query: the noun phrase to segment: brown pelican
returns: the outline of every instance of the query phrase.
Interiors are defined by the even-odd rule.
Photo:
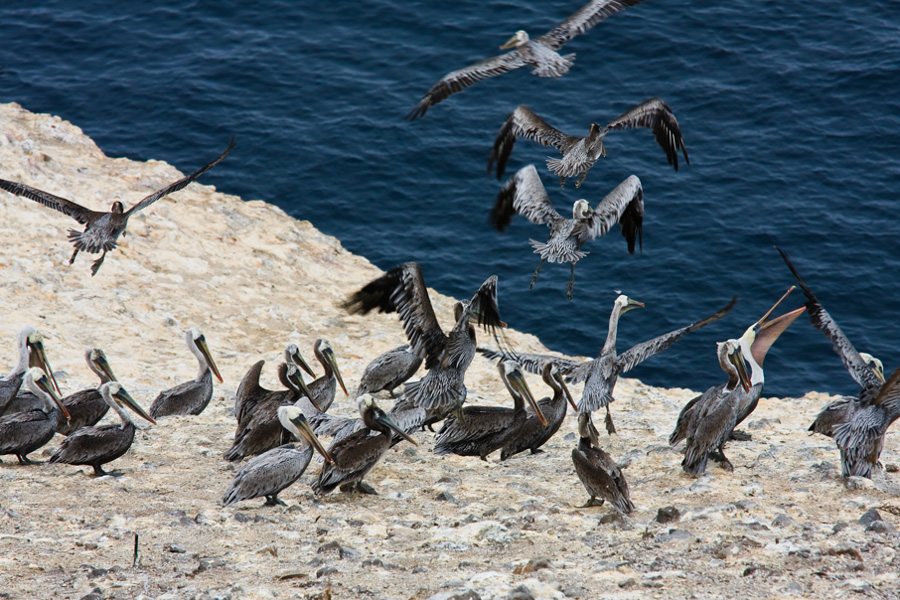
[[[588,500],[581,508],[603,505],[604,501],[608,501],[619,513],[628,514],[634,510],[634,505],[630,499],[628,486],[622,471],[607,453],[599,447],[598,433],[591,420],[590,413],[583,412],[578,414],[579,432],[579,442],[572,452],[572,459],[578,476],[590,496]]]
[[[300,409],[294,406],[280,406],[277,412],[277,418],[284,430],[283,438],[293,438],[299,441],[298,445],[286,442],[282,445],[253,458],[241,467],[221,501],[223,505],[227,506],[243,500],[261,497],[267,498],[264,506],[286,505],[277,495],[298,480],[304,473],[313,455],[313,447],[329,462],[333,462],[331,457],[318,440]]]
[[[515,49],[510,52],[481,61],[448,74],[435,84],[408,114],[406,118],[413,120],[424,116],[428,109],[453,94],[481,80],[499,75],[530,64],[534,69],[533,73],[541,77],[561,77],[567,73],[576,54],[562,56],[557,53],[566,42],[590,29],[606,18],[615,14],[626,7],[635,5],[642,0],[593,0],[544,35],[533,39],[523,30],[517,31],[500,49]]]
[[[102,252],[101,257],[92,263],[92,276],[96,274],[103,262],[107,252],[116,249],[119,235],[124,235],[129,217],[167,195],[182,189],[223,160],[234,146],[234,138],[224,153],[210,163],[193,173],[161,189],[146,197],[126,211],[122,202],[116,201],[112,204],[111,212],[99,212],[88,209],[74,202],[23,184],[0,179],[0,188],[10,193],[35,201],[69,216],[85,226],[85,230],[81,232],[69,228],[68,237],[76,248],[68,264],[73,263],[79,251],[83,251],[94,254]]]
[[[21,464],[34,464],[27,458],[27,454],[45,445],[55,434],[61,414],[66,418],[69,416],[59,397],[56,393],[48,376],[41,368],[31,367],[24,373],[24,382],[27,388],[44,401],[44,405],[39,409],[20,412],[0,417],[0,455],[15,454]]]
[[[324,375],[308,384],[309,398],[313,401],[314,407],[323,412],[327,411],[334,399],[338,383],[346,396],[348,394],[340,373],[333,347],[329,341],[321,338],[314,342],[314,352],[317,359],[322,365],[324,370]],[[308,404],[301,407],[309,419]]]
[[[47,359],[43,346],[43,337],[37,329],[31,326],[26,326],[19,332],[17,340],[18,361],[13,370],[0,379],[0,415],[7,414],[7,410],[16,397],[21,387],[25,373],[29,367],[41,367],[47,374],[58,392],[58,387],[53,376],[52,369]],[[11,412],[20,412],[20,410],[14,410]]]
[[[417,406],[443,415],[457,408],[465,397],[464,375],[475,354],[475,329],[471,323],[475,321],[497,338],[497,329],[505,325],[500,319],[497,301],[497,276],[492,276],[485,281],[469,302],[458,302],[455,307],[455,326],[448,335],[444,333],[436,319],[419,265],[414,262],[406,262],[394,268],[365,286],[350,297],[342,306],[352,314],[367,313],[376,308],[381,312],[398,312],[413,352],[425,358],[425,366],[428,372],[423,379],[406,385],[404,397],[411,399]]]
[[[525,370],[534,373],[541,373],[546,362],[555,362],[569,383],[584,382],[582,397],[578,404],[578,412],[592,412],[606,406],[605,426],[609,434],[616,433],[609,409],[609,404],[614,401],[613,392],[619,375],[630,370],[648,358],[666,349],[687,334],[719,319],[729,312],[736,302],[736,295],[723,309],[697,322],[636,345],[622,354],[616,354],[617,323],[622,313],[645,305],[621,294],[616,299],[610,318],[607,339],[598,357],[583,362],[546,355],[515,354],[479,349],[488,358],[512,358],[519,361]]]
[[[859,407],[859,399],[851,396],[844,396],[825,407],[818,415],[807,430],[833,438],[835,426],[847,422],[849,418]],[[859,352],[859,355],[881,381],[885,381],[882,361],[865,352]]]
[[[541,258],[531,282],[532,289],[545,260],[554,263],[569,262],[571,271],[567,292],[568,300],[572,299],[575,276],[575,263],[588,254],[580,249],[588,241],[603,236],[618,222],[627,241],[629,253],[634,254],[635,242],[641,243],[644,207],[641,183],[637,176],[631,175],[608,194],[593,210],[585,199],[577,200],[573,206],[573,218],[567,219],[556,212],[534,166],[530,165],[519,171],[503,185],[491,214],[491,222],[501,232],[517,212],[536,225],[547,225],[550,230],[549,240],[544,243],[531,239],[530,244]]]
[[[601,156],[605,156],[604,138],[610,131],[640,127],[645,127],[652,130],[660,147],[665,151],[669,163],[678,171],[678,150],[682,150],[685,160],[689,165],[687,152],[677,120],[668,105],[659,98],[652,98],[626,111],[603,128],[595,123],[591,124],[586,137],[570,136],[551,126],[526,106],[521,105],[506,119],[497,136],[489,159],[488,174],[492,171],[493,163],[497,162],[497,178],[501,178],[517,137],[524,137],[555,148],[563,155],[561,159],[547,159],[548,169],[561,178],[563,188],[567,177],[580,176],[575,185],[579,188],[589,170]]]
[[[103,469],[103,465],[113,461],[125,454],[132,445],[136,427],[124,409],[126,406],[146,420],[155,424],[153,420],[117,381],[110,381],[101,385],[99,390],[103,399],[118,415],[121,421],[119,425],[90,426],[81,428],[67,437],[49,459],[49,463],[62,463],[74,465],[87,465],[93,467],[95,476],[108,475]]]
[[[234,412],[236,420],[241,423],[245,414],[251,413],[257,403],[273,392],[261,386],[259,380],[265,361],[259,361],[250,368],[241,381],[236,392]],[[303,369],[314,378],[315,374],[303,358],[297,345],[292,343],[287,346],[284,352],[284,359],[286,363],[292,363]]]
[[[415,441],[407,434],[386,414],[376,405],[371,395],[366,394],[359,398],[359,408],[362,420],[366,427],[335,444],[328,450],[334,464],[325,464],[313,486],[314,492],[318,495],[329,493],[340,485],[342,491],[350,491],[354,488],[360,492],[373,494],[377,492],[361,481],[390,447],[394,433],[417,446]],[[370,430],[381,435],[370,435]]]
[[[532,395],[518,364],[510,359],[499,364],[500,375],[514,401],[514,408],[486,406],[468,406],[462,409],[462,417],[451,416],[447,418],[438,434],[434,449],[434,454],[443,455],[452,453],[462,456],[476,456],[485,461],[490,453],[501,448],[519,435],[528,415],[525,408],[525,400],[531,406],[543,426],[547,426],[547,420]]]
[[[94,425],[104,417],[110,405],[108,401],[103,397],[101,389],[102,385],[117,380],[104,353],[100,348],[87,348],[85,352],[86,361],[89,367],[100,379],[100,386],[79,391],[62,398],[62,402],[70,414],[69,421],[61,422],[56,432],[68,436],[81,428]]]
[[[222,378],[209,351],[205,337],[200,329],[195,326],[185,331],[185,339],[190,350],[198,360],[199,366],[198,375],[194,380],[180,384],[160,393],[154,401],[149,411],[150,415],[154,418],[172,415],[198,415],[206,408],[212,397],[213,388],[212,375],[213,373],[221,384]]]
[[[538,402],[539,410],[546,419],[548,423],[542,424],[536,413],[529,413],[517,434],[508,441],[501,451],[501,462],[518,453],[528,450],[533,454],[544,452],[539,448],[548,441],[559,429],[565,417],[567,410],[567,400],[574,410],[578,410],[558,368],[555,363],[549,362],[544,365],[542,376],[543,380],[554,392],[553,396],[545,398]]]
[[[386,390],[395,398],[394,389],[414,375],[423,362],[423,358],[411,350],[411,347],[407,344],[388,351],[378,356],[366,367],[357,390],[357,397],[367,393],[373,394],[379,391]]]

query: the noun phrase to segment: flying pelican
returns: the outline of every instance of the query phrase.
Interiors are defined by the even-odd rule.
[[[567,219],[556,212],[534,166],[529,165],[519,171],[503,185],[491,214],[491,222],[501,232],[517,212],[536,225],[547,225],[551,235],[546,243],[530,240],[535,253],[541,257],[530,286],[534,287],[545,260],[554,263],[570,262],[571,275],[567,290],[567,299],[572,300],[575,277],[575,263],[589,253],[580,250],[586,242],[605,235],[618,221],[621,226],[622,235],[626,238],[629,253],[633,254],[636,240],[641,245],[644,207],[641,183],[637,176],[631,175],[614,189],[593,210],[585,199],[580,199],[573,204],[573,218]]]
[[[261,360],[254,364],[248,371],[242,379],[235,394],[235,404],[234,411],[235,417],[240,424],[244,419],[244,415],[252,412],[257,403],[273,392],[261,386],[259,380],[265,360]],[[286,363],[292,363],[303,369],[314,378],[315,374],[303,358],[297,345],[292,343],[285,348],[284,359]]]
[[[333,347],[328,340],[320,338],[314,342],[314,354],[325,370],[323,376],[307,384],[311,399],[316,409],[322,412],[326,412],[334,400],[338,383],[346,396],[348,394],[341,376]],[[304,409],[305,414],[310,417],[309,411]]]
[[[363,373],[357,392],[357,398],[365,393],[373,394],[379,391],[386,390],[395,398],[394,389],[414,375],[423,362],[423,358],[411,350],[410,346],[406,344],[383,353],[370,362]]]
[[[630,6],[637,4],[642,0],[593,0],[544,35],[533,39],[523,30],[518,31],[500,47],[501,50],[515,48],[510,52],[481,61],[448,74],[435,84],[407,115],[408,120],[414,120],[425,115],[428,109],[453,94],[481,80],[499,75],[530,64],[534,69],[533,73],[541,77],[561,77],[567,73],[576,54],[562,56],[557,53],[566,42],[590,29],[603,20]]]
[[[49,459],[49,463],[62,463],[74,465],[87,465],[93,467],[95,477],[109,474],[102,467],[124,455],[132,445],[136,427],[124,408],[126,406],[146,420],[155,424],[153,420],[117,381],[110,381],[102,384],[99,389],[102,398],[118,415],[121,421],[119,425],[90,426],[81,428],[67,437]]]
[[[304,473],[313,455],[313,447],[329,462],[333,460],[319,441],[300,409],[294,406],[280,406],[277,412],[278,420],[285,431],[284,437],[297,439],[298,445],[287,442],[280,446],[253,458],[240,468],[220,503],[227,506],[243,500],[261,497],[267,498],[264,506],[286,505],[277,495],[298,480]]]
[[[444,415],[460,406],[465,395],[464,376],[476,352],[475,329],[471,322],[476,322],[497,339],[497,330],[505,325],[500,319],[497,297],[497,275],[491,276],[482,285],[470,301],[458,302],[455,307],[455,326],[448,335],[444,333],[437,321],[419,265],[414,262],[406,262],[392,269],[354,293],[342,306],[352,314],[365,314],[376,308],[381,312],[398,312],[413,352],[420,356],[425,356],[425,366],[428,372],[423,379],[406,385],[404,397],[411,399],[416,406]]]
[[[333,445],[329,452],[333,460],[333,464],[325,464],[313,486],[314,492],[318,495],[330,493],[340,485],[342,491],[350,491],[354,489],[364,493],[375,494],[375,490],[361,481],[375,465],[391,445],[393,434],[398,435],[413,444],[418,444],[407,434],[386,414],[376,405],[372,396],[366,393],[358,399],[359,408],[362,420],[366,427]],[[381,434],[372,436],[370,430]]]
[[[518,437],[528,416],[525,407],[526,400],[534,411],[542,426],[546,426],[548,422],[531,393],[518,364],[512,360],[505,360],[499,364],[500,375],[514,401],[514,408],[487,406],[468,406],[462,409],[462,418],[458,419],[454,416],[448,417],[438,434],[434,449],[434,454],[443,455],[452,453],[462,456],[477,456],[485,462],[488,455]]]
[[[579,188],[589,170],[601,156],[605,156],[604,138],[610,131],[640,127],[645,127],[652,130],[660,147],[665,151],[669,164],[678,170],[678,150],[682,150],[686,163],[690,164],[678,122],[668,105],[661,98],[652,98],[626,111],[603,128],[595,123],[591,124],[586,137],[570,136],[551,126],[525,105],[521,105],[507,118],[496,137],[488,165],[488,174],[497,162],[497,179],[501,179],[517,137],[524,137],[555,148],[563,155],[561,159],[550,158],[546,161],[549,170],[560,177],[561,187],[565,186],[566,177],[580,176],[575,185]]]
[[[76,248],[68,264],[73,263],[78,253],[82,251],[94,254],[102,252],[101,257],[92,263],[91,271],[94,276],[104,261],[106,253],[115,249],[120,235],[124,235],[129,218],[137,212],[146,208],[158,200],[182,189],[223,160],[234,147],[233,137],[229,146],[218,158],[197,171],[161,189],[146,197],[126,211],[122,202],[116,200],[112,205],[110,212],[99,212],[88,209],[72,201],[20,183],[0,179],[0,188],[12,194],[35,201],[69,216],[86,226],[82,232],[70,228],[67,236]]]
[[[10,404],[14,401],[21,387],[25,373],[29,367],[41,367],[51,379],[54,386],[58,390],[52,370],[43,347],[43,337],[37,329],[31,326],[26,326],[19,332],[17,340],[18,361],[13,370],[0,379],[0,415],[6,414]],[[21,412],[15,410],[11,412]]]
[[[56,393],[49,378],[41,368],[31,367],[24,373],[24,383],[33,393],[44,400],[44,405],[39,409],[20,412],[0,417],[0,455],[15,454],[21,464],[34,464],[26,455],[44,445],[55,435],[61,413],[67,419],[69,415]]]
[[[180,384],[160,393],[151,405],[149,412],[153,418],[172,415],[198,415],[206,408],[212,397],[213,388],[212,375],[213,373],[221,384],[223,380],[209,351],[204,334],[198,327],[192,327],[184,332],[188,347],[198,360],[199,366],[198,375],[194,380]]]
[[[483,349],[479,349],[488,359],[511,358],[519,361],[525,370],[534,373],[541,373],[546,362],[555,362],[562,373],[567,376],[566,381],[572,383],[584,382],[582,397],[578,403],[578,412],[591,412],[606,406],[605,426],[609,434],[616,433],[608,405],[614,401],[613,392],[619,375],[630,370],[648,358],[666,349],[687,334],[721,318],[732,309],[737,299],[736,295],[723,309],[701,320],[634,346],[623,354],[617,354],[615,350],[618,320],[623,313],[645,305],[624,295],[619,295],[614,303],[609,322],[608,337],[598,357],[584,362],[545,355],[506,353]]]
[[[597,431],[592,422],[590,413],[583,412],[578,414],[579,432],[579,442],[572,452],[572,459],[578,476],[590,496],[589,500],[579,508],[585,508],[602,505],[607,500],[619,513],[628,514],[634,510],[634,505],[631,501],[628,486],[622,471],[607,453],[599,447]]]
[[[577,412],[577,407],[564,382],[558,367],[552,362],[547,362],[544,366],[542,374],[543,381],[553,390],[553,396],[542,399],[538,403],[541,412],[545,417],[548,423],[542,424],[536,413],[530,413],[516,435],[506,443],[501,452],[501,462],[516,454],[529,449],[532,455],[543,452],[540,448],[558,431],[566,415],[567,409],[567,400]]]

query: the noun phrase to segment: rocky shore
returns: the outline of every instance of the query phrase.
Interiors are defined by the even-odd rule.
[[[898,434],[889,433],[882,458],[887,469],[872,480],[841,480],[838,454],[832,441],[805,431],[814,416],[832,397],[814,392],[801,398],[763,399],[745,427],[753,440],[729,445],[734,473],[712,467],[696,480],[680,471],[681,454],[665,442],[680,408],[695,391],[647,387],[635,379],[619,380],[614,408],[619,435],[600,438],[607,451],[624,466],[637,510],[624,518],[605,508],[577,509],[587,499],[571,465],[575,420],[570,418],[539,455],[521,455],[503,463],[432,454],[433,434],[416,434],[419,446],[397,445],[367,477],[380,496],[337,494],[315,498],[307,477],[281,494],[289,507],[263,508],[259,499],[223,509],[218,502],[236,469],[221,458],[233,438],[233,392],[249,366],[261,357],[267,361],[262,384],[275,389],[274,368],[286,343],[296,342],[309,360],[316,337],[330,339],[351,393],[369,360],[406,340],[396,315],[349,316],[337,307],[347,294],[380,273],[364,258],[347,253],[338,240],[262,201],[245,201],[196,183],[129,220],[128,233],[94,278],[85,255],[70,266],[66,231],[75,221],[28,200],[0,193],[0,370],[12,368],[16,332],[27,323],[39,328],[65,394],[96,384],[82,358],[84,346],[103,347],[121,383],[147,408],[158,391],[195,376],[196,363],[183,342],[183,329],[201,326],[225,380],[202,416],[166,418],[141,428],[129,453],[111,465],[122,476],[93,478],[88,469],[62,465],[19,466],[7,456],[0,466],[0,598],[414,598],[419,599],[706,598],[900,598]],[[10,104],[0,105],[0,178],[23,182],[105,211],[117,199],[129,205],[181,175],[169,164],[108,157],[73,124]],[[477,357],[468,375],[469,403],[509,403],[493,364]],[[510,342],[520,351],[546,352],[535,336],[509,331]],[[453,299],[431,292],[437,315],[448,326]],[[352,416],[356,404],[339,393],[333,413]],[[61,437],[31,456],[45,461]],[[549,394],[541,380],[528,380],[537,397]],[[137,535],[140,557],[132,560]]]

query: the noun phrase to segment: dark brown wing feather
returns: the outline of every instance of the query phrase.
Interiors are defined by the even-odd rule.
[[[660,98],[654,97],[630,109],[609,123],[604,129],[603,136],[609,131],[642,127],[651,129],[659,145],[666,154],[668,163],[678,170],[678,149],[682,151],[687,164],[690,164],[683,138],[677,120],[668,105]]]
[[[0,179],[0,188],[8,192],[40,203],[73,218],[82,224],[86,224],[104,214],[87,209],[76,203],[71,201],[23,184]]]
[[[584,6],[571,16],[562,22],[547,33],[536,40],[545,44],[555,50],[559,50],[566,42],[572,39],[577,35],[582,34],[602,21],[627,7],[639,4],[643,0],[593,0]]]
[[[520,105],[514,112],[510,114],[498,133],[489,159],[488,174],[492,171],[494,162],[497,162],[497,179],[501,179],[505,171],[506,165],[513,149],[516,137],[524,137],[538,142],[545,146],[551,146],[564,153],[581,138],[570,136],[553,127],[524,105]]]
[[[594,210],[594,214],[588,219],[588,233],[591,239],[605,235],[616,222],[620,223],[623,237],[627,240],[629,253],[633,254],[636,240],[642,247],[642,225],[644,210],[642,189],[640,180],[636,176],[631,175],[608,194]]]

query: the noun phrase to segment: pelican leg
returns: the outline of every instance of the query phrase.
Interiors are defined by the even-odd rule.
[[[616,434],[616,432],[610,412],[609,406],[607,404],[606,411],[605,424],[608,435]]]
[[[583,508],[598,507],[604,505],[604,498],[597,501],[595,496],[592,495],[588,501],[584,504],[576,508]]]
[[[573,297],[574,286],[575,282],[575,274],[574,269],[575,263],[571,261],[570,266],[571,273],[567,291],[567,298],[570,302]]]
[[[545,453],[545,451],[539,448],[535,449],[533,447],[530,452],[532,455]]]
[[[722,460],[717,460],[720,467],[730,472],[734,472],[734,468],[732,464],[724,454],[723,448],[720,447],[717,452],[718,456]]]
[[[104,261],[106,253],[105,249],[100,258],[93,262],[91,269],[92,276],[96,275],[97,272]]]
[[[576,188],[580,188],[580,187],[587,175],[587,171],[585,171],[579,178],[576,183]]]
[[[534,286],[538,278],[539,273],[545,261],[546,260],[542,257],[537,268],[534,273],[529,289],[533,289]]]
[[[736,431],[732,431],[729,437],[729,440],[742,441],[752,441],[752,435],[744,431],[734,430]]]
[[[271,495],[265,495],[266,501],[263,506],[288,506],[285,502],[278,498],[276,493]]]
[[[356,485],[356,490],[364,494],[374,495],[378,495],[378,492],[373,488],[367,484],[359,480]]]
[[[565,189],[566,176],[560,176],[560,185],[561,189]]]
[[[27,458],[27,455],[21,454],[16,454],[17,457],[20,465],[29,465],[40,464],[39,462],[33,461]]]
[[[80,250],[76,247],[69,261],[69,265],[73,264]]]
[[[104,470],[100,464],[95,464],[97,465],[92,465],[92,466],[94,470],[94,476],[97,477],[104,476],[109,474]]]

